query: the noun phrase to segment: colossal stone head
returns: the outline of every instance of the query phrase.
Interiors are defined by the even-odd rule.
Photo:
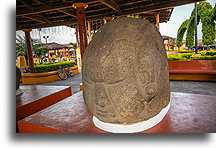
[[[131,124],[144,121],[158,114],[162,109],[168,105],[170,96],[170,91],[167,66],[167,58],[162,38],[156,27],[147,20],[122,17],[109,22],[99,29],[88,46],[84,54],[82,72],[83,77],[84,97],[85,101],[91,113],[100,120],[107,123],[124,124]]]

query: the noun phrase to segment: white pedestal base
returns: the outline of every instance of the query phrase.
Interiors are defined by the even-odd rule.
[[[130,125],[116,124],[106,123],[101,121],[94,116],[93,117],[93,122],[95,125],[97,127],[105,131],[115,133],[129,133],[140,132],[148,129],[154,126],[160,122],[164,117],[167,113],[170,107],[170,102],[166,107],[162,109],[160,113],[153,117],[148,120],[134,124]]]

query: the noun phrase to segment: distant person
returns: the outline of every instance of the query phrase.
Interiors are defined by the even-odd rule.
[[[60,55],[60,61],[63,61],[63,57],[64,56]]]
[[[45,60],[44,58],[44,63],[48,63],[46,58]]]

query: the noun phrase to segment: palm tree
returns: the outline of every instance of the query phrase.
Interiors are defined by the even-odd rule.
[[[68,43],[72,46],[68,48],[71,49],[72,48],[73,49],[77,49],[77,44],[75,43]]]
[[[171,46],[174,47],[176,43],[176,38],[169,37],[170,43]]]
[[[27,47],[26,46],[24,37],[23,37],[19,35],[17,35],[16,40],[17,44],[16,45],[16,56],[25,56],[25,58],[28,62],[27,50]]]
[[[72,46],[68,48],[68,50],[72,49],[76,50],[78,48],[76,43],[68,43]]]
[[[42,44],[41,33],[41,28],[39,28],[38,31],[39,31],[40,41]]]
[[[48,47],[44,47],[41,42],[40,40],[36,39],[31,39],[32,43],[32,46],[33,54],[41,60],[48,52],[49,48]],[[19,44],[16,45],[16,54],[17,56],[21,55],[25,56],[26,60],[28,61],[26,41],[24,37],[19,35],[18,34],[16,40]]]

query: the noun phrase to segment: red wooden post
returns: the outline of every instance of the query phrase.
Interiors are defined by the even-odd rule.
[[[48,50],[48,58],[52,57],[51,56],[50,50]]]
[[[112,20],[114,18],[112,17],[104,17],[103,20],[104,20],[104,24],[105,24]]]
[[[168,37],[168,50],[170,50],[170,39]]]
[[[158,29],[159,32],[159,19],[160,21],[159,13],[156,13],[156,26]]]
[[[89,20],[88,22],[88,26],[89,38],[89,43],[92,39],[91,32],[91,24]]]
[[[63,55],[65,58],[66,54],[66,50],[67,49],[63,48]]]
[[[77,24],[75,28],[76,30],[75,34],[76,34],[77,47],[79,47],[80,42],[79,41],[79,36],[78,31],[79,33],[78,29],[78,25]]]
[[[27,48],[28,56],[29,64],[30,72],[34,72],[34,64],[32,50],[32,45],[31,41],[30,32],[33,30],[29,29],[25,29],[23,30],[25,33]]]
[[[54,49],[54,54],[55,56],[53,57],[56,57],[57,51],[58,50]]]
[[[85,3],[74,3],[73,6],[76,10],[77,19],[79,31],[80,45],[81,54],[81,58],[82,58],[84,53],[87,46],[87,42],[86,27],[86,20],[85,9],[88,5]]]
[[[70,57],[71,56],[70,51],[70,49],[66,49],[69,51],[67,51],[68,53],[68,57]]]

